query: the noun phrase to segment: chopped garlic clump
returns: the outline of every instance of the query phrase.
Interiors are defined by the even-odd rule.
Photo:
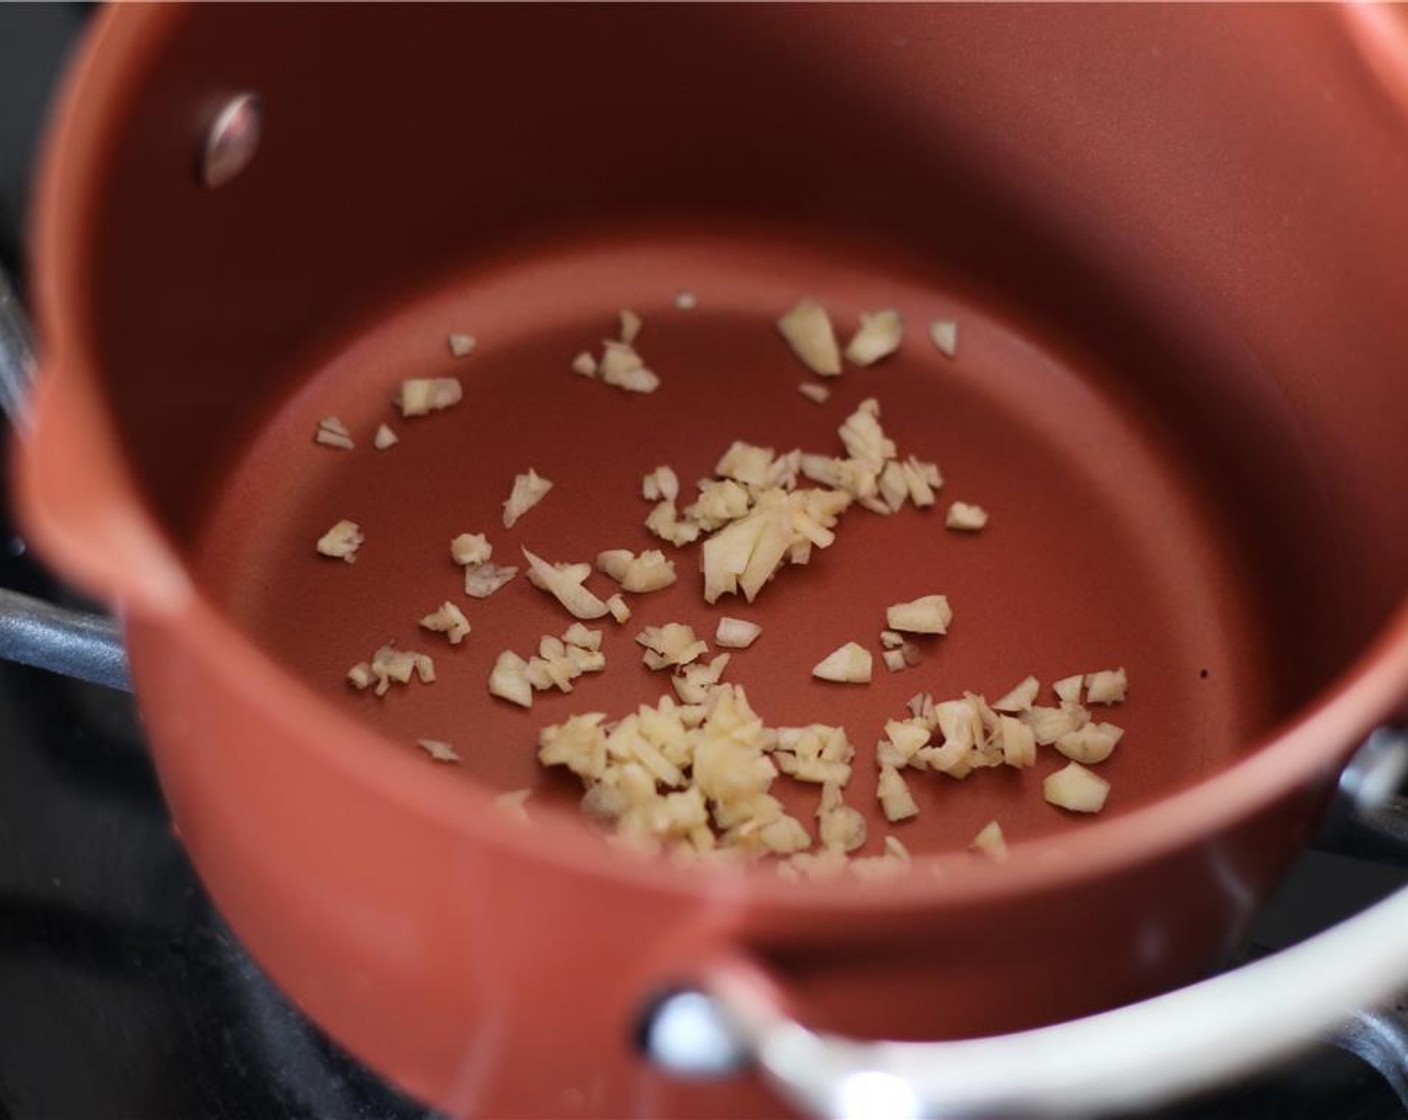
[[[602,632],[588,629],[580,623],[574,623],[560,638],[547,635],[540,638],[536,655],[526,660],[511,650],[500,652],[489,678],[489,692],[526,708],[532,708],[534,690],[540,691],[555,688],[563,692],[573,692],[572,682],[586,673],[603,671],[607,665],[605,655],[601,650]]]
[[[650,393],[659,387],[660,380],[657,374],[644,366],[643,358],[626,342],[608,341],[604,343],[603,357],[598,365],[598,373],[605,383],[629,392]]]
[[[459,644],[471,631],[471,627],[465,616],[458,606],[452,602],[446,600],[439,608],[421,618],[419,625],[429,631],[444,633],[451,644]]]
[[[647,593],[660,590],[674,584],[677,579],[673,561],[668,559],[659,550],[648,550],[638,555],[624,549],[614,549],[599,553],[596,560],[596,568],[618,582],[624,591],[635,593]]]
[[[546,766],[564,766],[578,775],[586,788],[582,810],[611,826],[618,841],[631,851],[654,852],[666,847],[679,862],[733,858],[726,851],[743,858],[799,853],[812,847],[812,838],[800,821],[787,815],[781,803],[767,791],[779,772],[768,753],[777,735],[753,712],[741,687],[717,684],[699,704],[680,705],[667,696],[608,726],[602,713],[588,713],[544,729],[539,738],[539,759]],[[840,833],[846,821],[840,816],[831,827]]]
[[[668,623],[662,626],[648,626],[636,635],[636,641],[645,648],[644,663],[652,670],[686,665],[709,651],[707,643],[697,637],[690,625],[678,623]]]
[[[407,685],[414,678],[423,683],[433,683],[436,679],[433,660],[430,656],[415,651],[395,649],[394,643],[387,643],[373,654],[370,663],[364,662],[354,666],[348,673],[348,681],[359,689],[365,689],[375,683],[374,693],[379,696],[384,696],[392,684]]]

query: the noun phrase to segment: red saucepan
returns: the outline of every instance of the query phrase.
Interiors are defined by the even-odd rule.
[[[1175,989],[1217,965],[1315,823],[1352,751],[1408,697],[1408,281],[1408,136],[1397,16],[1326,7],[222,6],[118,6],[102,16],[76,63],[49,137],[34,242],[42,366],[17,488],[28,528],[58,568],[118,608],[160,776],[178,828],[214,901],[272,976],[343,1044],[419,1096],[457,1115],[738,1115],[778,1109],[759,1079],[679,1082],[631,1049],[631,1030],[661,992],[692,987],[651,1021],[650,1046],[662,1062],[709,1064],[671,1031],[722,1029],[800,1104],[835,1112],[1070,1112],[1159,1097],[1274,1055],[1395,982],[1407,982],[1399,899],[1294,956],[1081,1023],[1003,1038]],[[981,535],[945,533],[940,515],[845,513],[835,547],[782,574],[747,611],[764,633],[728,670],[772,723],[844,723],[865,761],[882,726],[920,688],[944,697],[1123,664],[1132,681],[1105,814],[1077,819],[1044,804],[1035,770],[911,781],[922,814],[896,829],[916,861],[899,882],[786,883],[769,868],[715,875],[613,853],[576,811],[579,788],[537,765],[538,729],[583,709],[621,713],[661,692],[631,640],[639,626],[681,619],[712,628],[687,549],[679,581],[606,635],[609,673],[525,711],[490,699],[484,682],[499,650],[526,648],[568,620],[521,578],[485,602],[464,600],[445,545],[458,532],[488,528],[499,557],[526,546],[559,561],[651,546],[638,486],[657,463],[700,478],[731,440],[829,450],[841,419],[871,396],[897,443],[941,464],[949,498],[980,502],[993,516]],[[863,309],[900,308],[911,330],[893,359],[842,375],[821,407],[796,392],[806,375],[772,325],[801,296],[818,298],[847,329]],[[887,602],[938,591],[954,603],[955,624],[915,668],[854,688],[813,682],[809,667],[847,639],[873,642]],[[474,629],[461,648],[436,647],[438,680],[378,699],[347,687],[346,670],[388,639],[425,648],[416,618],[458,596]],[[633,397],[569,372],[571,356],[604,338],[621,306],[637,310],[660,391]],[[389,399],[403,377],[446,375],[465,385],[459,407],[401,425]],[[514,474],[534,466],[555,491],[510,531],[497,520]],[[367,541],[350,566],[314,554],[316,537],[340,517],[358,521]],[[1003,821],[1011,857],[998,867],[964,849],[989,818]],[[326,415],[343,419],[359,446],[336,452],[310,438]],[[496,793],[531,786],[529,828],[493,809]],[[961,345],[950,360],[924,336],[930,318],[957,320]],[[822,1031],[944,1045],[857,1047],[792,1024]],[[434,764],[415,739],[454,741],[462,763]],[[850,803],[873,804],[874,770],[858,764]],[[372,450],[379,422],[398,425],[399,445]],[[458,330],[479,340],[463,359],[445,347]]]

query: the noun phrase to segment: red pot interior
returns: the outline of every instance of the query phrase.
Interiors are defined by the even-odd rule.
[[[544,700],[531,718],[490,701],[482,685],[494,654],[560,628],[556,609],[522,585],[470,611],[476,638],[442,660],[442,685],[381,703],[347,693],[341,673],[387,638],[425,646],[414,620],[457,586],[444,542],[461,530],[492,528],[513,474],[531,464],[560,483],[553,499],[495,542],[501,557],[523,543],[561,559],[650,544],[635,481],[660,461],[696,478],[734,438],[824,451],[855,402],[874,394],[901,446],[940,461],[951,497],[982,501],[996,516],[981,539],[944,534],[935,516],[849,517],[838,547],[767,589],[755,611],[768,637],[731,669],[771,719],[848,722],[863,742],[917,690],[998,692],[1030,670],[1045,678],[1120,662],[1132,671],[1127,747],[1108,765],[1119,812],[1212,772],[1316,690],[1374,630],[1401,589],[1408,535],[1391,496],[1408,454],[1396,428],[1405,385],[1384,375],[1405,339],[1381,244],[1405,233],[1397,211],[1367,219],[1362,182],[1392,183],[1384,114],[1300,101],[1305,66],[1332,67],[1347,96],[1370,99],[1370,79],[1307,39],[1330,15],[817,9],[400,10],[192,12],[167,19],[172,37],[132,100],[91,225],[90,310],[110,401],[145,493],[201,579],[267,647],[326,695],[396,735],[472,739],[460,776],[547,786],[530,757],[535,726],[574,710],[654,697],[661,681],[623,664],[602,687]],[[820,410],[794,392],[804,375],[770,326],[803,293],[822,297],[845,325],[862,309],[897,304],[911,323],[906,350],[883,367],[850,373]],[[950,594],[959,620],[919,669],[852,691],[812,683],[805,670],[843,639],[872,637],[887,601],[932,590]],[[954,846],[996,812],[1018,837],[1067,826],[1014,774],[979,784],[919,783],[936,812],[910,831],[922,846]],[[261,91],[268,110],[265,144],[245,176],[212,193],[191,176],[191,108],[241,88]],[[454,371],[468,384],[464,408],[403,427],[404,442],[387,455],[331,453],[309,442],[317,417],[340,414],[367,440],[400,376]],[[629,399],[567,373],[569,357],[608,333],[618,303],[645,314],[644,349],[666,386],[650,399]],[[628,662],[634,623],[706,616],[688,577],[609,639],[611,660]],[[327,564],[308,544],[342,516],[361,521],[371,540],[355,567]],[[961,357],[946,363],[923,337],[923,323],[941,313],[963,320]],[[451,328],[477,334],[481,352],[455,364],[443,344]],[[1128,36],[1151,45],[1141,63],[1103,49]],[[1241,29],[1275,31],[1231,66]],[[671,309],[681,287],[701,294],[696,313]]]

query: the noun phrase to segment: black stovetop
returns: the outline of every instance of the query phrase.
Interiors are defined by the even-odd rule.
[[[129,696],[0,662],[0,1120],[270,1120],[299,1117],[333,1120],[399,1120],[430,1115],[346,1056],[295,1010],[261,973],[207,901],[171,829]],[[56,73],[89,11],[85,5],[0,6],[0,258],[13,275],[23,267],[19,216],[27,207],[34,144]],[[1166,1120],[1401,1120],[1407,1113],[1379,1076],[1358,1060],[1323,1046],[1287,1068],[1161,1115]],[[1369,904],[1406,880],[1403,872],[1312,851],[1301,860],[1254,930],[1252,951],[1283,946]],[[0,501],[0,586],[51,596],[63,594],[23,550]]]

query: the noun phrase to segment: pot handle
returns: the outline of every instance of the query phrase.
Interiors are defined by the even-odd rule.
[[[645,1018],[640,1037],[645,1054],[672,1073],[717,1076],[751,1062],[791,1105],[822,1117],[926,1117],[942,1120],[1086,1117],[1148,1109],[1260,1070],[1326,1036],[1401,1077],[1401,1046],[1385,1056],[1375,1013],[1359,1011],[1408,986],[1404,931],[1408,926],[1408,887],[1322,934],[1242,967],[1164,995],[1077,1020],[1009,1035],[931,1043],[856,1040],[810,1030],[788,1016],[776,984],[756,966],[740,961],[707,976],[697,988],[674,992],[657,1002]],[[1347,773],[1360,813],[1384,812],[1408,761],[1408,740],[1401,732],[1372,735]],[[1374,1048],[1355,1044],[1366,1031],[1374,1036]]]
[[[0,589],[0,658],[25,664],[130,692],[131,685],[119,625],[108,616],[65,608],[6,589]],[[29,431],[28,400],[35,364],[26,318],[7,276],[0,268],[0,404],[16,433],[24,437]]]

